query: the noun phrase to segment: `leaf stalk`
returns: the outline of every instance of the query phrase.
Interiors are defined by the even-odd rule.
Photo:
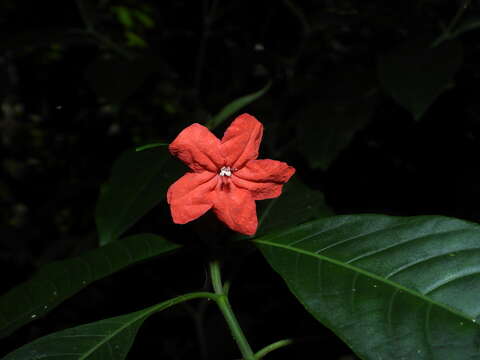
[[[273,343],[266,346],[255,354],[256,360],[260,360],[261,359],[269,353],[280,348],[290,345],[294,343],[294,339],[284,339]]]

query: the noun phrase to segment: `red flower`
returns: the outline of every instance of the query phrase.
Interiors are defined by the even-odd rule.
[[[191,125],[184,129],[169,146],[170,153],[184,162],[191,170],[170,186],[167,195],[167,200],[170,205],[173,221],[178,224],[184,224],[196,219],[212,208],[217,217],[233,230],[248,235],[254,235],[258,225],[255,201],[278,197],[281,193],[283,184],[295,173],[295,169],[282,162],[268,159],[256,160],[263,131],[263,125],[254,117],[244,113],[235,119],[220,140],[205,127],[197,123]]]

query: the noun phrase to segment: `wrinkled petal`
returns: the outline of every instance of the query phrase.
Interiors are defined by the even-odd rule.
[[[196,219],[212,208],[213,204],[212,194],[215,190],[217,184],[216,173],[204,171],[200,173],[187,173],[169,187],[167,194],[167,201],[170,205],[171,213],[174,222],[178,224],[184,224]]]
[[[254,235],[257,229],[258,224],[256,212],[256,205],[249,191],[236,187],[231,181],[227,186],[223,186],[220,190],[218,186],[215,192],[213,210],[219,219],[223,222],[231,229],[246,235]]]
[[[215,173],[220,167],[224,165],[225,161],[220,151],[220,140],[205,127],[197,123],[194,123],[183,130],[169,146],[170,153],[177,157],[193,170],[196,172],[207,170]]]
[[[234,173],[231,178],[235,185],[239,187],[250,191],[254,200],[260,200],[278,197],[282,191],[283,184],[287,182],[295,172],[295,169],[284,162],[267,159],[261,160],[253,160],[249,162],[242,168]]]
[[[246,163],[249,161],[257,158],[260,144],[263,132],[263,125],[253,116],[246,114],[242,114],[235,119],[226,131],[222,139],[221,144],[222,153],[227,161],[226,164],[231,167],[240,169]]]

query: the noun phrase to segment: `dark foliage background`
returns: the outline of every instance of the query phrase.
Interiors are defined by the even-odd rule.
[[[457,37],[463,47],[463,60],[454,78],[417,121],[382,88],[378,72],[379,59],[400,44],[431,33],[439,37],[464,4],[468,6],[456,25],[480,20],[480,4],[476,1],[429,0],[419,1],[293,1],[149,1],[118,0],[45,2],[3,0],[0,4],[0,265],[2,294],[31,276],[40,266],[51,261],[70,257],[98,245],[93,212],[101,184],[107,181],[113,161],[127,148],[160,141],[170,142],[179,131],[192,122],[204,123],[232,100],[261,88],[271,79],[272,87],[264,96],[245,109],[266,125],[261,157],[285,160],[297,168],[297,176],[312,189],[324,191],[327,203],[335,213],[382,213],[394,215],[444,214],[478,222],[480,194],[478,156],[480,148],[479,66],[479,33],[474,26]],[[181,227],[171,223],[167,205],[163,202],[128,232],[150,231],[189,245],[174,255],[136,265],[89,287],[44,318],[33,322],[2,342],[0,355],[47,333],[84,323],[137,310],[181,293],[201,289],[206,281],[205,257],[200,245],[206,238],[216,236],[201,220]],[[225,268],[227,278],[233,275],[232,302],[255,350],[280,338],[314,336],[310,341],[278,351],[271,359],[312,358],[312,353],[327,359],[354,359],[350,349],[307,313],[257,252],[241,249],[235,262]],[[206,306],[203,323],[195,323],[198,302],[153,316],[141,329],[128,358],[141,359],[152,353],[163,359],[200,359],[202,352],[199,342],[203,335],[208,359],[233,359],[239,355],[217,309]],[[215,131],[220,135],[230,119]]]

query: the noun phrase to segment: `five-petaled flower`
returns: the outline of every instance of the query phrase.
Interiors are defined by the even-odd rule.
[[[167,200],[170,205],[173,221],[178,224],[184,224],[196,219],[212,208],[217,217],[233,230],[248,235],[254,235],[258,225],[255,200],[275,198],[281,194],[283,185],[295,173],[295,169],[284,162],[267,159],[257,160],[259,147],[262,138],[263,126],[254,116],[244,114],[237,117],[228,128],[221,141],[205,127],[195,122],[183,130],[169,146],[170,153],[184,162],[191,170],[170,186],[167,193]]]

